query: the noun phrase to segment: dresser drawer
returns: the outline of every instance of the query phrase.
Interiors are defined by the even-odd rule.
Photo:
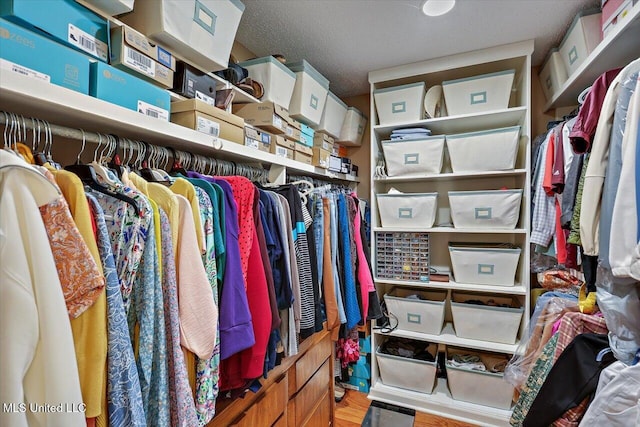
[[[323,397],[321,401],[316,408],[311,416],[307,420],[303,427],[327,427],[331,425],[331,403],[329,393],[326,393]]]
[[[332,345],[329,334],[326,334],[324,338],[307,351],[296,363],[295,368],[295,391],[300,390],[304,385],[314,374],[327,358],[331,357]]]
[[[263,392],[262,396],[253,404],[237,422],[232,425],[240,427],[271,426],[285,411],[288,397],[287,392],[287,385],[288,383],[286,373],[276,382]]]
[[[330,388],[330,382],[332,378],[330,370],[329,360],[326,360],[322,366],[317,371],[303,388],[298,393],[294,398],[295,418],[293,425],[300,426],[314,410],[321,399],[327,392]]]

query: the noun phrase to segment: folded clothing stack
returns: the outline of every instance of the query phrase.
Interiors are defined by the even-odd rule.
[[[381,353],[413,359],[433,362],[436,360],[435,355],[430,353],[427,349],[430,343],[408,339],[390,338],[384,342],[380,349]]]
[[[424,128],[407,128],[405,129],[396,129],[392,131],[390,138],[392,141],[401,140],[417,139],[426,137],[431,136],[431,130]]]
[[[479,355],[473,354],[456,354],[451,355],[451,358],[447,360],[447,365],[449,366],[471,370],[484,372],[488,371],[494,373],[500,373],[504,372],[508,359],[505,357],[495,357],[487,358],[488,364],[484,363]]]

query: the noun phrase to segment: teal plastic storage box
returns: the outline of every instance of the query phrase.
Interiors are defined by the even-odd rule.
[[[24,75],[29,76],[77,91],[85,94],[89,94],[89,70],[90,62],[88,57],[64,46],[58,44],[40,35],[25,29],[3,19],[0,19],[0,75],[12,71]]]
[[[90,95],[103,100],[144,114],[153,117],[168,121],[170,116],[170,96],[167,91],[132,75],[101,62],[91,63]]]
[[[344,384],[346,388],[348,388],[360,392],[364,393],[368,393],[370,389],[370,384],[368,379],[352,376],[347,384]]]
[[[368,337],[359,339],[359,350],[361,355],[364,354],[370,354],[371,352],[371,338],[369,335]]]
[[[106,20],[73,0],[1,0],[0,5],[0,16],[28,29],[37,31],[55,40],[75,49],[86,53],[105,62],[108,62],[108,24]]]
[[[304,145],[310,147],[314,146],[313,145],[313,141],[315,133],[315,131],[310,127],[302,123],[300,124],[301,128],[301,133],[300,142]]]

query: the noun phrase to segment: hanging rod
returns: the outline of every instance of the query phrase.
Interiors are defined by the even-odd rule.
[[[0,124],[7,126],[18,126],[10,131],[15,132],[23,132],[27,129],[33,132],[40,132],[44,133],[48,132],[52,135],[74,140],[83,141],[83,130],[72,128],[52,124],[46,121],[34,118],[28,118],[11,113],[0,111]],[[97,133],[93,132],[84,131],[85,141],[97,144],[102,141]]]

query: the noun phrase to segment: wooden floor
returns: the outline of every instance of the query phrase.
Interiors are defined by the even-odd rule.
[[[371,402],[365,393],[350,390],[346,390],[346,395],[340,403],[336,403],[335,422],[335,427],[360,427]],[[427,413],[416,412],[414,427],[467,427],[472,425],[458,421],[426,414]]]

